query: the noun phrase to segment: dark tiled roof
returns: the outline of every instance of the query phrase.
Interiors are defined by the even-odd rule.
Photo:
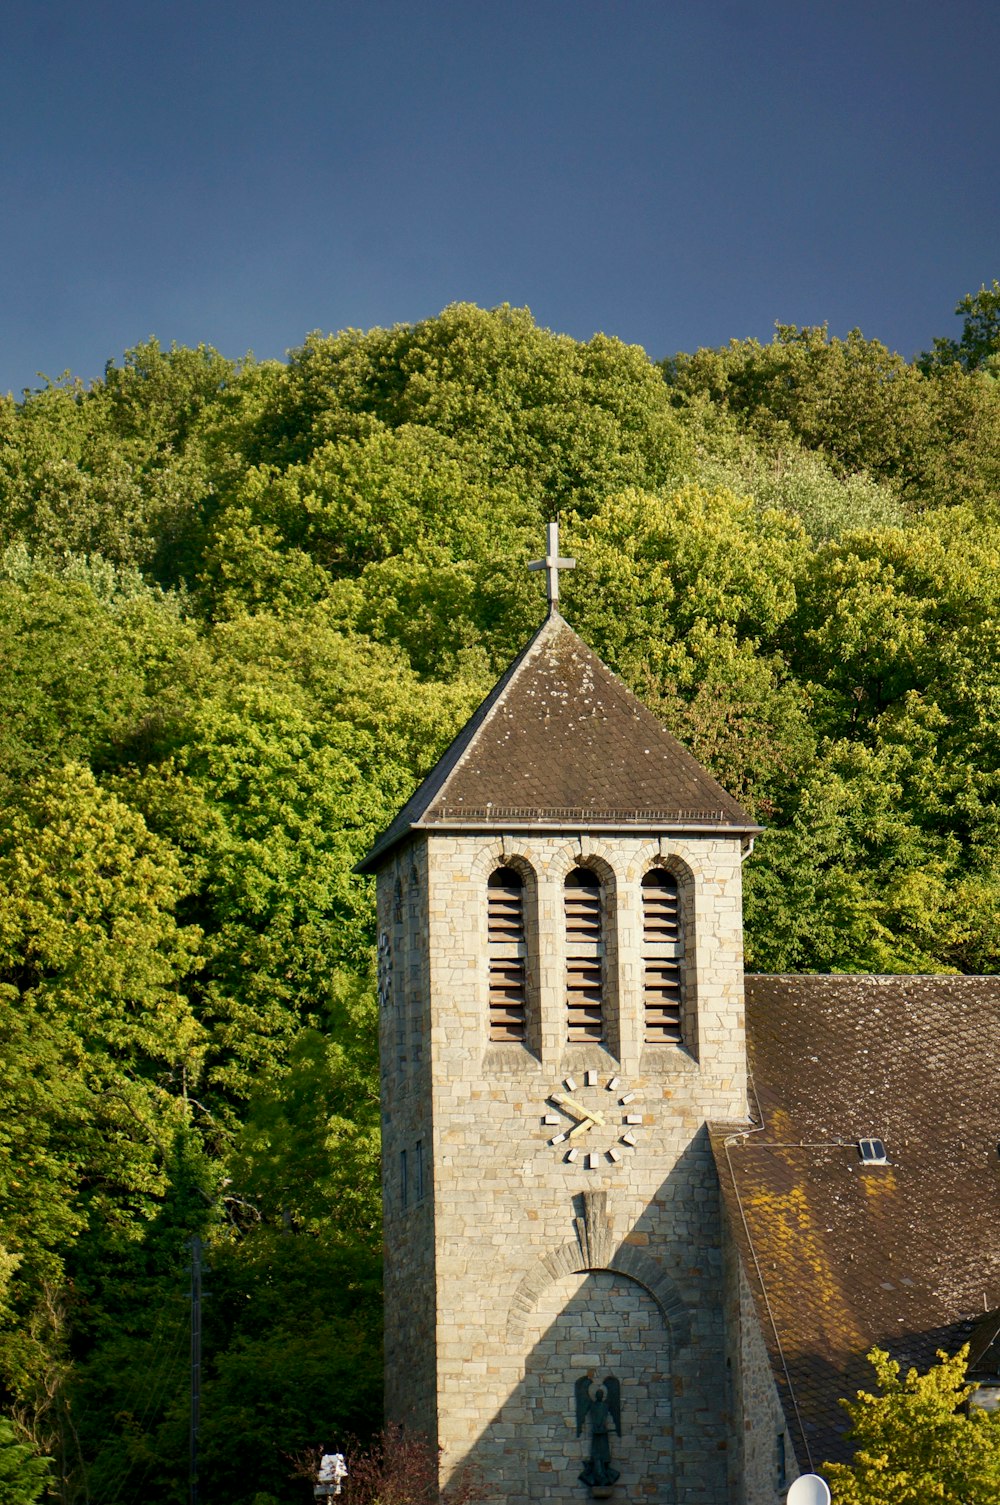
[[[554,610],[361,864],[359,871],[373,871],[387,852],[414,829],[546,826],[642,825],[659,830],[695,828],[755,831],[760,828],[586,645]]]
[[[729,1218],[742,1254],[799,1457],[814,1466],[849,1453],[842,1440],[847,1417],[836,1401],[874,1383],[864,1355],[876,1343],[907,1364],[930,1364],[938,1347],[953,1353],[972,1333],[974,1320],[1000,1304],[1000,1091],[1000,978],[951,977],[753,976],[747,978],[751,1105],[761,1125],[748,1135],[720,1125],[711,1133]],[[884,1140],[889,1165],[863,1168],[856,1143],[867,1136]]]

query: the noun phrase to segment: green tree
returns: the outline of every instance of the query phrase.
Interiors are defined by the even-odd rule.
[[[322,610],[292,619],[257,616],[219,625],[210,640],[214,683],[189,714],[184,745],[165,758],[120,775],[114,786],[181,855],[195,891],[183,912],[204,933],[204,963],[197,984],[198,1017],[209,1032],[204,1086],[213,1112],[226,1116],[245,1100],[261,1067],[283,1056],[303,1025],[318,1026],[330,1001],[331,982],[339,966],[365,974],[373,941],[372,894],[353,866],[475,704],[478,686],[422,684],[397,650],[333,628]]]
[[[371,1434],[381,1416],[381,1234],[377,1028],[374,982],[341,974],[334,979],[333,1001],[322,1031],[305,1030],[293,1044],[286,1067],[268,1072],[261,1080],[229,1159],[230,1191],[240,1195],[240,1234],[217,1247],[213,1258],[216,1307],[207,1334],[222,1339],[206,1388],[206,1479],[217,1478],[219,1488],[230,1471],[251,1461],[256,1484],[290,1500],[287,1457],[316,1440]]]
[[[984,283],[975,295],[967,293],[956,306],[954,314],[963,316],[962,333],[958,341],[947,337],[935,337],[931,352],[924,352],[918,361],[922,369],[929,373],[957,364],[966,372],[989,368],[1000,374],[1000,365],[994,364],[994,358],[1000,355],[1000,283],[995,278],[988,289]]]
[[[598,335],[586,345],[538,328],[526,310],[456,305],[417,325],[307,339],[238,443],[251,465],[222,482],[208,537],[201,580],[206,611],[219,618],[267,608],[288,613],[326,599],[352,609],[351,626],[404,647],[417,671],[435,677],[460,675],[473,658],[478,669],[516,651],[534,593],[515,563],[536,553],[544,519],[565,508],[589,514],[603,498],[625,487],[663,485],[689,473],[689,444],[660,375],[641,350]]]
[[[679,355],[663,365],[669,388],[696,433],[706,427],[706,408],[727,418],[772,456],[798,446],[821,453],[841,478],[859,475],[888,488],[911,509],[970,502],[995,509],[1000,482],[1000,388],[956,362],[941,366],[933,377],[855,329],[843,340],[829,337],[826,326],[799,327],[778,325],[775,339],[765,346],[754,340],[732,341],[727,348]]]
[[[946,831],[939,834],[927,829],[912,787],[934,773],[934,754],[915,745],[883,745],[874,750],[847,739],[825,745],[812,768],[800,777],[775,822],[760,840],[755,860],[747,875],[746,909],[749,965],[760,971],[897,973],[951,971],[954,949],[971,943],[969,932],[977,921],[968,911],[959,843]]]
[[[312,337],[286,363],[230,363],[211,350],[137,346],[89,387],[64,379],[0,405],[0,748],[5,771],[0,826],[0,1205],[0,1375],[38,1452],[58,1456],[62,1494],[174,1501],[184,1469],[185,1240],[198,1231],[207,1244],[205,1476],[219,1505],[231,1505],[241,1455],[273,1501],[293,1501],[280,1453],[346,1429],[367,1433],[378,1410],[378,1213],[370,888],[351,869],[543,616],[542,580],[524,571],[556,509],[578,568],[562,581],[567,618],[768,828],[746,870],[748,954],[754,966],[795,970],[1000,970],[1000,383],[955,359],[923,372],[874,341],[786,327],[766,346],[748,340],[655,367],[641,350],[599,336],[584,344],[538,328],[526,311],[455,306],[414,326]]]
[[[39,1451],[72,1456],[66,1397],[75,1306],[83,1292],[70,1293],[66,1272],[81,1269],[97,1244],[107,1252],[118,1239],[137,1239],[169,1182],[169,1146],[185,1120],[185,1093],[197,1079],[204,1044],[183,986],[198,963],[198,931],[178,925],[176,911],[188,888],[175,852],[146,828],[140,816],[98,785],[89,770],[68,763],[27,784],[0,821],[0,1030],[5,1066],[0,1093],[0,1211],[7,1254],[15,1257],[0,1334],[0,1375]]]
[[[835,1505],[923,1505],[934,1500],[946,1505],[992,1505],[1000,1492],[1000,1417],[966,1404],[974,1387],[966,1382],[968,1346],[952,1357],[939,1351],[938,1362],[922,1374],[912,1367],[902,1377],[900,1365],[877,1347],[868,1356],[876,1375],[878,1393],[858,1392],[854,1400],[842,1402],[851,1419],[850,1437],[856,1446],[852,1464],[825,1464],[823,1472],[831,1486]]]
[[[666,496],[631,491],[607,499],[588,519],[572,518],[565,542],[580,558],[564,589],[569,617],[605,659],[694,751],[752,808],[774,814],[783,784],[809,760],[812,744],[801,691],[792,683],[776,650],[796,606],[796,578],[809,554],[798,520],[775,510],[760,511],[751,500],[692,486]]]
[[[51,1461],[36,1454],[32,1448],[18,1438],[10,1421],[0,1416],[0,1505],[32,1505],[38,1500],[50,1477]]]
[[[71,1386],[92,1497],[120,1497],[173,1498],[187,1463],[187,1276],[184,1234],[200,1230],[206,1240],[201,1479],[212,1498],[244,1500],[241,1481],[249,1477],[284,1505],[292,1505],[301,1492],[288,1478],[288,1456],[316,1439],[368,1435],[381,1417],[380,1242],[377,1050],[373,983],[341,972],[332,980],[330,1009],[321,1029],[303,1029],[283,1060],[276,1056],[258,1074],[252,1096],[226,1156],[224,1179],[192,1134],[181,1140],[168,1168],[171,1184],[138,1243],[103,1246],[101,1272],[84,1269],[84,1280],[101,1304],[88,1321],[92,1342]],[[116,1303],[103,1285],[113,1275],[129,1297]],[[196,1192],[211,1187],[214,1206]]]
[[[733,341],[723,350],[700,350],[693,355],[679,355],[664,366],[669,385],[679,400],[700,394],[735,416],[741,425],[768,443],[797,439],[808,448],[823,450],[843,474],[865,471],[877,478],[895,478],[904,492],[919,477],[921,453],[930,439],[931,419],[921,373],[879,342],[865,339],[860,330],[852,330],[845,340],[830,337],[826,326],[777,325],[774,340],[765,346],[755,340]]]
[[[148,586],[136,572],[119,570],[99,559],[69,558],[58,571],[42,567],[23,550],[9,551],[0,570],[0,698],[6,710],[0,730],[0,782],[25,779],[70,759],[106,773],[115,766],[142,764],[184,738],[184,724],[211,683],[211,665],[193,622],[184,618],[178,599]]]
[[[585,506],[607,492],[628,485],[654,484],[674,474],[686,444],[656,370],[641,349],[598,334],[586,345],[536,326],[528,310],[503,305],[490,311],[456,303],[431,320],[363,333],[352,330],[330,338],[315,334],[291,354],[286,380],[275,390],[272,405],[255,420],[256,447],[248,457],[284,467],[304,460],[323,444],[411,424],[458,441],[467,470],[489,479],[520,477],[548,507]]]
[[[767,447],[713,412],[714,421],[706,431],[704,446],[695,467],[696,480],[707,491],[727,490],[740,497],[751,496],[760,510],[778,512],[799,518],[809,539],[819,543],[836,538],[847,531],[886,526],[903,526],[907,519],[906,510],[891,484],[877,482],[864,471],[841,474],[821,451],[807,449],[799,440]]]

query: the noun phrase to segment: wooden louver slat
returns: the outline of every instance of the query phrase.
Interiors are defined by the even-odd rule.
[[[567,887],[565,903],[567,937],[572,940],[577,939],[599,941],[601,934],[600,888],[571,890]]]
[[[568,1039],[572,1041],[599,1041],[603,1038],[602,983],[600,960],[591,961],[569,959],[567,963],[567,995]]]
[[[653,868],[642,879],[644,962],[644,1035],[647,1043],[680,1044],[683,1040],[683,1005],[681,955],[683,943],[678,882],[674,875],[661,868]]]
[[[679,900],[677,880],[673,875],[662,869],[653,869],[643,877],[642,885],[644,942],[675,941],[679,940]]]
[[[516,954],[516,948],[523,946],[525,935],[522,879],[515,869],[503,867],[491,873],[487,886],[487,931],[489,951],[489,1038],[493,1041],[524,1042],[526,1038],[527,1011],[526,1006],[526,970],[524,957]]]
[[[646,964],[644,974],[644,993],[645,1037],[648,1042],[680,1043],[682,1038],[681,1027],[681,985],[679,962],[672,960]]]
[[[567,960],[566,969],[567,1038],[571,1042],[599,1042],[604,1038],[601,887],[596,874],[586,868],[574,868],[565,879],[564,894]]]
[[[490,890],[489,897],[488,926],[490,940],[523,941],[523,914],[522,895],[520,891],[499,890]]]

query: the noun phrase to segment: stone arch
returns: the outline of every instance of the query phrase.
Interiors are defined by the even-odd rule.
[[[620,879],[613,860],[615,854],[607,843],[582,832],[578,837],[568,840],[553,852],[548,864],[549,875],[561,884],[569,872],[576,866],[589,867],[598,874],[603,885],[608,885],[609,891],[615,894]]]
[[[704,877],[704,871],[697,852],[687,850],[682,853],[669,848],[664,838],[644,844],[634,855],[628,865],[625,877],[629,884],[638,883],[648,870],[658,866],[663,867],[676,875],[678,879],[689,883],[693,886]]]
[[[484,890],[491,874],[501,867],[512,867],[519,875],[524,886],[525,904],[525,917],[529,940],[529,948],[533,956],[537,956],[537,920],[539,879],[537,870],[521,848],[501,841],[490,845],[478,854],[470,869],[470,878]]]
[[[530,882],[537,884],[538,873],[529,856],[529,844],[523,841],[501,836],[486,843],[482,846],[470,864],[469,875],[471,881],[484,883],[491,872],[500,866],[513,866],[520,872],[526,883]]]
[[[667,853],[663,855],[656,854],[643,861],[638,871],[639,880],[649,872],[660,868],[674,876],[682,887],[693,889],[696,879],[694,871],[687,859],[676,853]]]
[[[509,867],[518,872],[524,884],[526,892],[536,893],[538,877],[536,869],[532,864],[522,853],[507,848],[501,850],[495,861],[487,865],[486,878],[499,867]]]
[[[526,1323],[546,1288],[565,1276],[602,1271],[619,1274],[644,1288],[656,1304],[669,1330],[676,1349],[681,1350],[690,1343],[692,1321],[691,1314],[675,1283],[654,1259],[637,1248],[626,1244],[604,1250],[586,1251],[576,1239],[542,1257],[519,1283],[510,1307],[507,1328],[509,1341],[516,1343],[522,1339]]]
[[[611,1256],[603,1263],[581,1262],[579,1247],[565,1269],[546,1280],[516,1329],[511,1346],[512,1375],[519,1375],[500,1416],[508,1457],[520,1465],[506,1476],[518,1485],[507,1493],[527,1505],[551,1505],[583,1495],[577,1482],[593,1446],[593,1434],[576,1416],[581,1376],[601,1381],[610,1374],[617,1380],[621,1399],[621,1430],[611,1444],[612,1465],[619,1473],[619,1491],[625,1499],[677,1499],[675,1425],[681,1367],[677,1363],[677,1334],[656,1294],[633,1272],[616,1267]]]

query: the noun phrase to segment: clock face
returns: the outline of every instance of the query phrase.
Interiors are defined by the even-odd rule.
[[[543,1115],[542,1123],[549,1132],[549,1144],[560,1152],[565,1163],[592,1170],[618,1164],[637,1147],[644,1119],[633,1091],[628,1090],[618,1076],[587,1069],[579,1078],[569,1076],[548,1095],[549,1110]]]

